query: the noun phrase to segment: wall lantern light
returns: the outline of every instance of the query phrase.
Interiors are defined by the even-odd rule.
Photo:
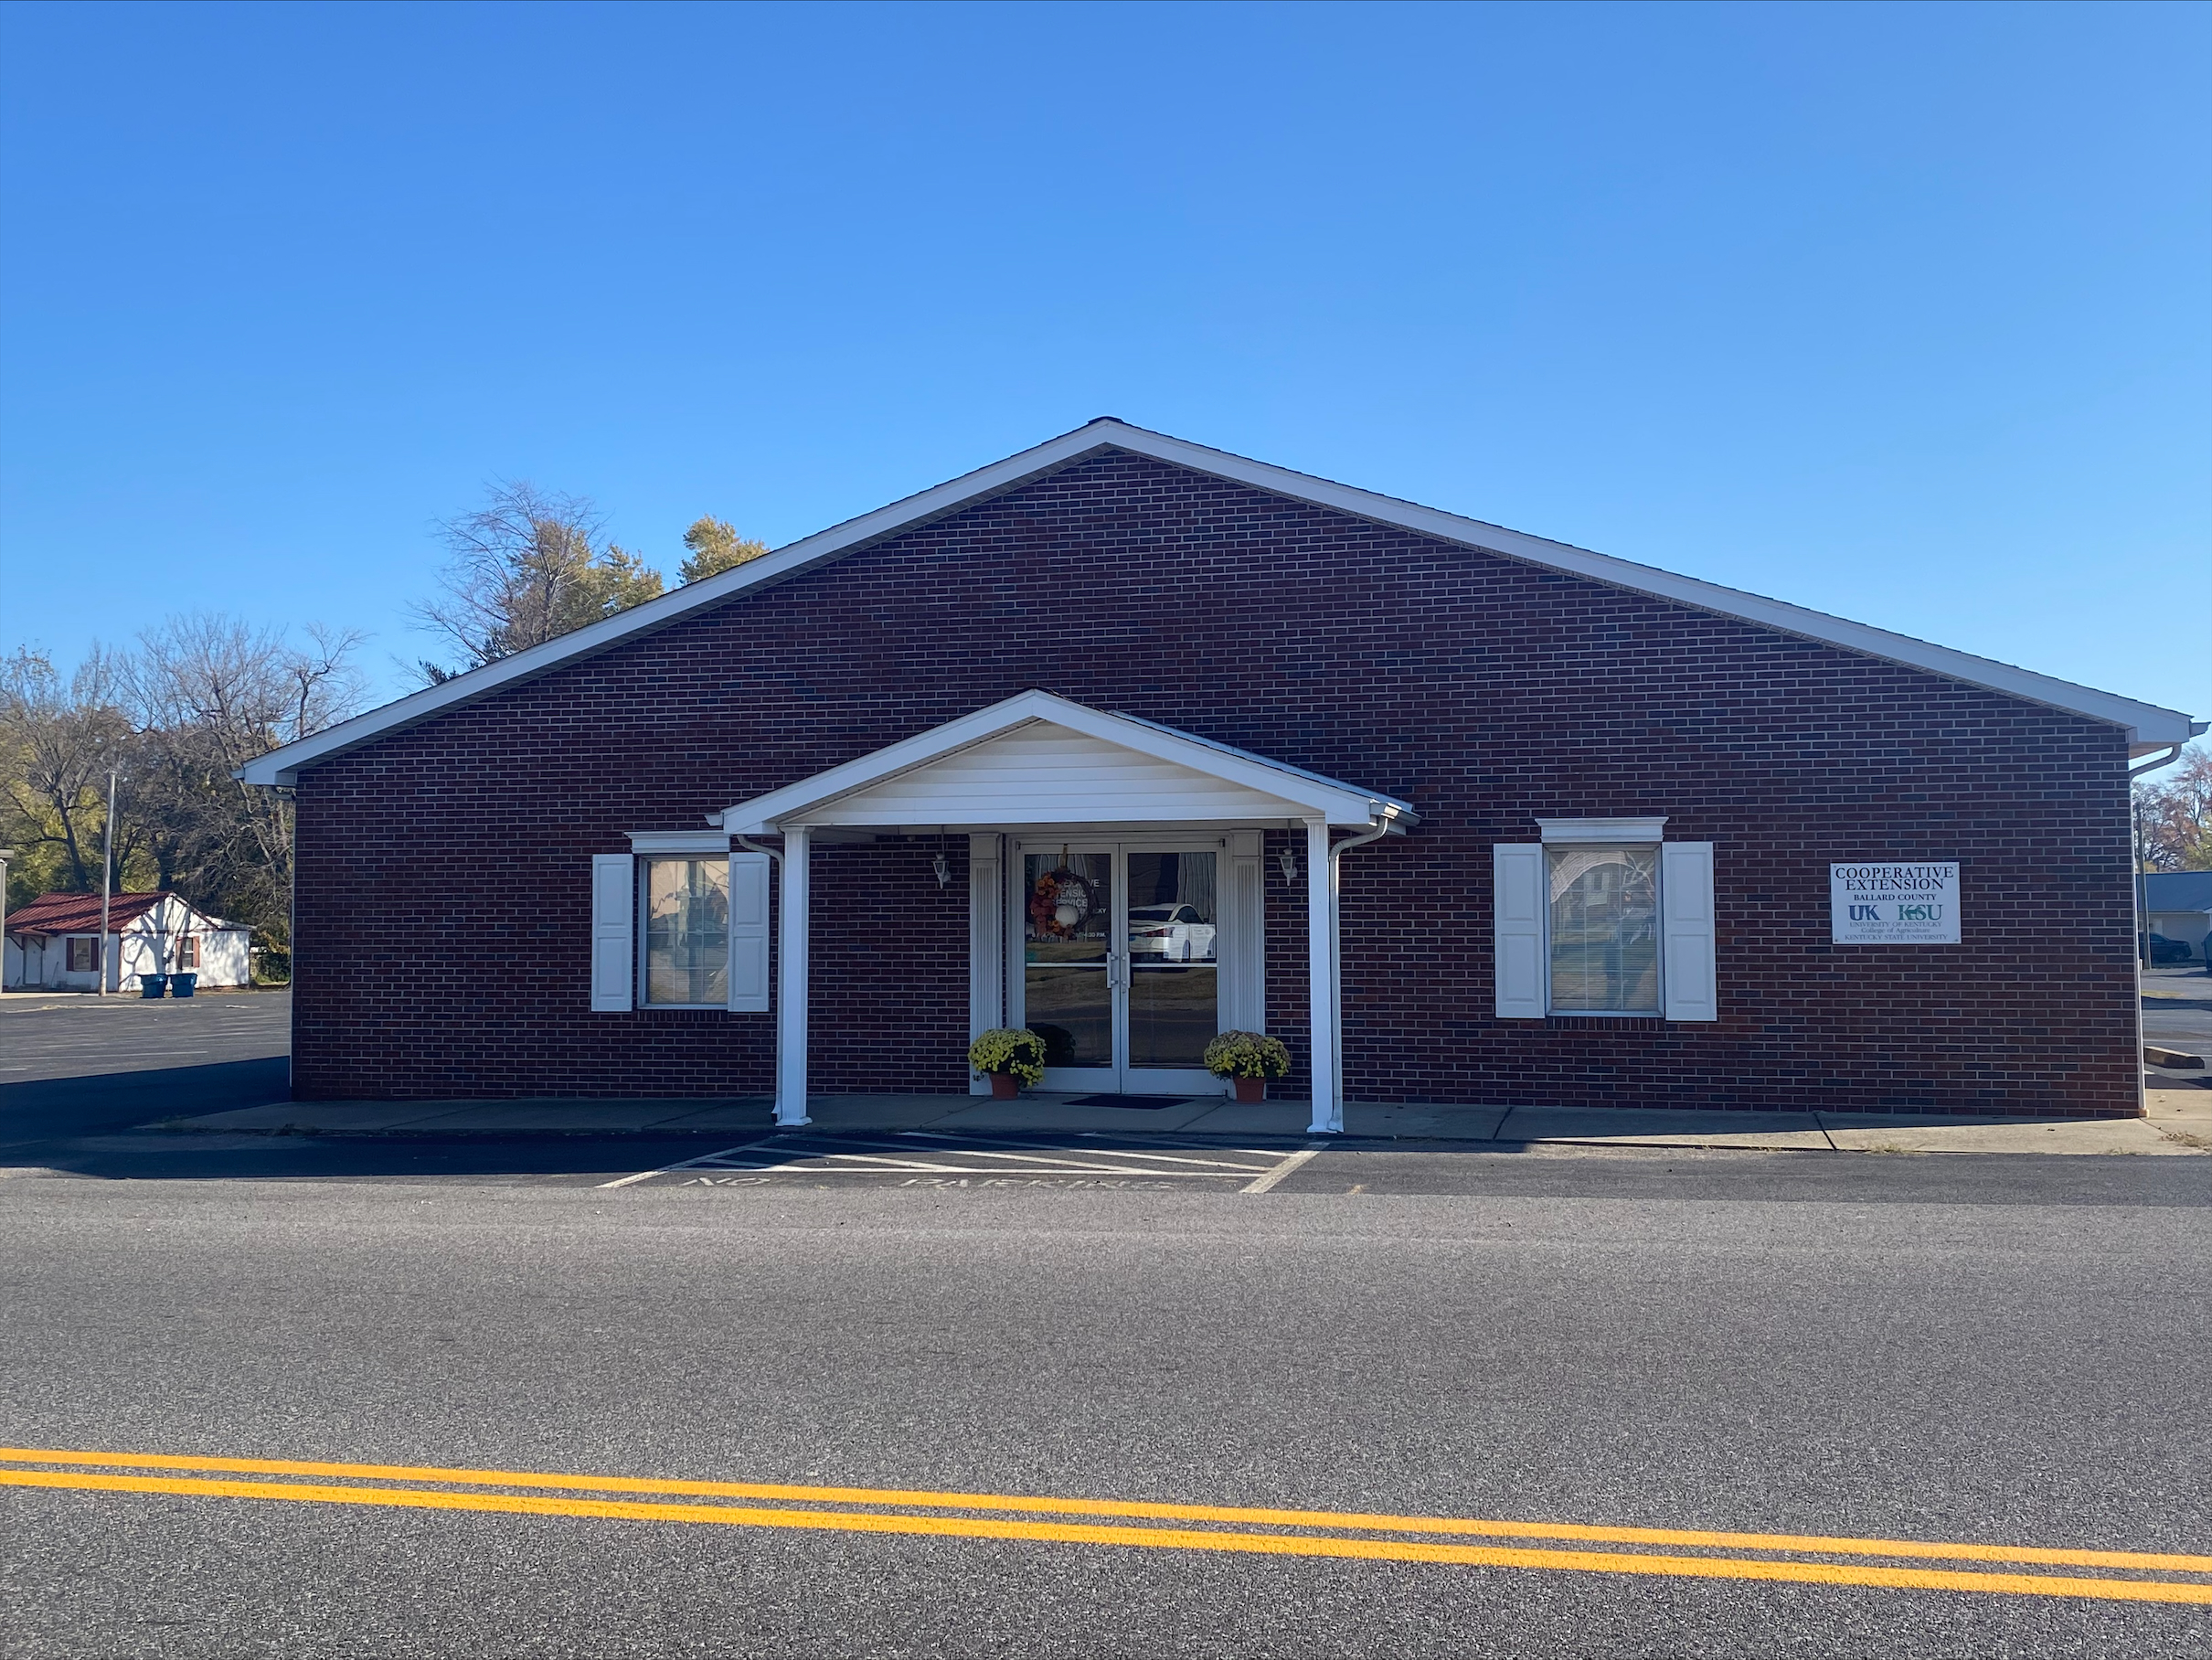
[[[1277,859],[1286,884],[1295,882],[1298,875],[1297,860],[1293,852],[1287,846],[1278,851]]]

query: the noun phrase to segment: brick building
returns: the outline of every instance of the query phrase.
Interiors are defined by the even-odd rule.
[[[775,1094],[784,1122],[803,1122],[808,1092],[983,1091],[963,1059],[973,1031],[1025,1023],[1048,1038],[1048,1089],[1149,1095],[1218,1091],[1197,1057],[1217,1029],[1268,1029],[1293,1050],[1284,1123],[1335,1123],[1342,1100],[2124,1115],[2140,1110],[2126,775],[2199,730],[2184,716],[1918,641],[1102,421],[264,757],[244,776],[298,793],[294,1091],[304,1099]],[[1926,877],[1919,933],[1845,942],[1842,869]]]

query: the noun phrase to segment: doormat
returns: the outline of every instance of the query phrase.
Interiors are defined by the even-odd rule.
[[[1139,1110],[1160,1110],[1189,1103],[1194,1098],[1154,1097],[1109,1093],[1076,1098],[1065,1104],[1079,1107],[1098,1107]]]

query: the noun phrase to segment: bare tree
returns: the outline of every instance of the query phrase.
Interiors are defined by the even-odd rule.
[[[485,508],[445,521],[440,528],[452,556],[441,580],[443,594],[412,608],[420,622],[459,647],[464,661],[455,669],[424,661],[420,670],[432,683],[527,649],[656,596],[662,591],[661,578],[636,555],[611,544],[597,548],[602,521],[587,498],[543,492],[526,482],[495,481]]]
[[[95,645],[66,686],[45,653],[19,648],[0,668],[0,746],[6,750],[5,783],[12,825],[7,836],[20,849],[58,849],[66,879],[78,891],[90,890],[102,852],[93,836],[106,835],[104,784],[109,767],[120,763],[132,738],[131,722],[122,705],[121,667],[113,655]]]
[[[292,817],[290,800],[278,793],[243,784],[233,776],[249,760],[343,720],[360,707],[366,686],[353,661],[361,635],[311,626],[305,647],[293,646],[278,633],[220,615],[198,614],[172,620],[142,635],[128,677],[140,763],[133,771],[133,804],[154,825],[154,855],[166,870],[192,867],[209,893],[265,885],[272,891],[255,895],[261,910],[280,910],[292,879]]]
[[[103,855],[112,850],[122,887],[180,889],[197,903],[256,928],[266,944],[288,943],[294,815],[288,793],[243,785],[234,775],[249,760],[344,719],[361,705],[366,687],[353,663],[359,635],[310,628],[304,644],[223,615],[196,615],[172,620],[143,634],[130,654],[94,648],[66,685],[43,654],[23,649],[0,665],[0,839],[21,851],[9,872],[14,903],[48,887],[82,892],[98,889]],[[111,767],[122,779],[112,824],[107,815],[106,782]]]

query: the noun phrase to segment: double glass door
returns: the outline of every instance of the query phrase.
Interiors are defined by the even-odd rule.
[[[1157,844],[1024,844],[1016,863],[1020,951],[1017,1019],[1046,1039],[1046,1089],[1124,1093],[1218,1092],[1220,1083],[1203,1069],[1203,1052],[1219,1027],[1217,846],[1184,847]]]

